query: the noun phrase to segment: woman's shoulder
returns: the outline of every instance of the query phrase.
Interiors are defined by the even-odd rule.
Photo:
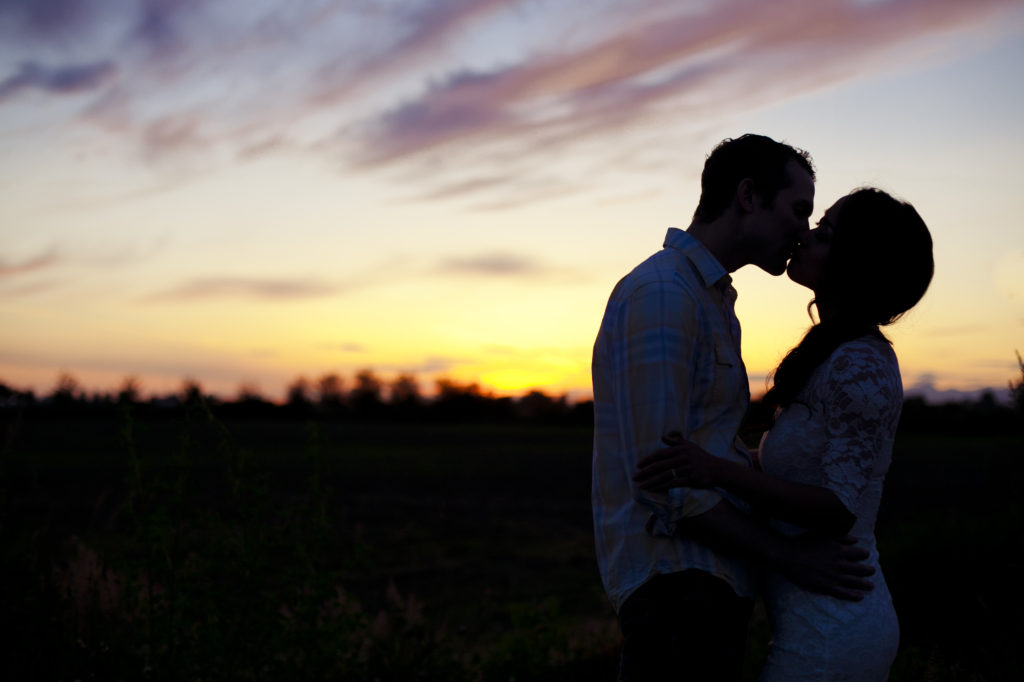
[[[849,341],[844,341],[833,353],[829,359],[844,356],[855,357],[859,356],[866,357],[876,357],[882,359],[897,359],[891,343],[881,334],[865,334]]]
[[[891,344],[885,337],[880,334],[868,333],[840,344],[832,354],[830,361],[842,358],[857,359],[855,358],[872,359],[876,361],[895,362],[896,356]]]
[[[879,334],[867,334],[855,339],[842,343],[831,355],[825,364],[825,375],[831,380],[845,383],[854,382],[863,382],[892,385],[902,390],[902,384],[896,355],[890,343]]]

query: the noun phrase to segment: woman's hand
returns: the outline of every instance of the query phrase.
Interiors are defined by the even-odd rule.
[[[722,461],[691,442],[683,439],[680,434],[674,432],[662,438],[664,443],[668,446],[642,459],[638,464],[638,469],[632,480],[642,489],[653,492],[663,492],[676,487],[708,488],[718,486],[718,470]]]

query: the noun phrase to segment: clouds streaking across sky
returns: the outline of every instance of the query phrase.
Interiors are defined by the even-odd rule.
[[[924,379],[940,387],[1002,386],[1014,373],[1014,348],[1024,348],[1024,295],[1019,200],[1022,104],[1019,83],[1024,56],[1024,13],[1019,2],[930,0],[656,2],[652,0],[492,0],[256,2],[140,0],[118,3],[41,0],[0,4],[0,325],[0,381],[47,389],[61,368],[100,388],[133,373],[154,390],[174,387],[188,374],[226,392],[244,380],[276,393],[292,376],[371,367],[477,380],[498,391],[587,391],[590,348],[606,297],[617,278],[660,245],[666,227],[690,222],[704,155],[721,138],[755,130],[809,149],[820,171],[816,214],[858,184],[875,183],[915,203],[935,234],[938,275],[926,303],[893,332],[908,385]],[[806,293],[787,281],[744,269],[737,277],[746,354],[752,375],[765,375],[806,326]],[[348,343],[366,350],[356,355],[340,350]],[[965,329],[955,340],[938,329]]]

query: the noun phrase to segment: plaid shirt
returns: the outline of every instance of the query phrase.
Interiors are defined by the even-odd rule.
[[[669,228],[663,249],[649,258],[619,282],[611,294],[594,348],[592,368],[595,418],[592,499],[597,556],[604,587],[616,610],[635,589],[655,575],[697,568],[725,579],[740,596],[753,595],[753,578],[746,562],[719,555],[706,546],[673,533],[678,520],[704,513],[720,502],[725,494],[717,490],[674,488],[664,495],[638,490],[631,480],[639,459],[662,447],[662,437],[675,430],[717,456],[748,465],[751,458],[736,436],[749,403],[749,386],[740,353],[740,331],[733,307],[736,295],[727,272],[701,243],[684,231]]]

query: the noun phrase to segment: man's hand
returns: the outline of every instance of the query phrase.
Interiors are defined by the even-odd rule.
[[[640,460],[633,480],[640,488],[653,492],[663,492],[676,487],[709,488],[717,486],[717,470],[721,460],[689,441],[684,440],[679,434],[673,432],[662,439],[668,446]]]
[[[809,591],[849,601],[860,601],[867,591],[873,590],[873,584],[867,578],[875,573],[875,568],[862,563],[869,555],[867,550],[855,546],[857,540],[850,535],[838,540],[808,534],[796,540],[787,554],[781,561],[780,571],[795,584]]]

